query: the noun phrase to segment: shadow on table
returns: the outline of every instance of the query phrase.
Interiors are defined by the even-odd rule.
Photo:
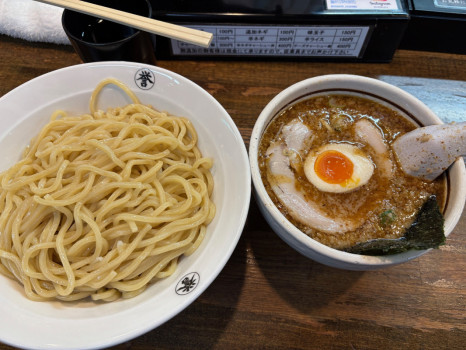
[[[135,339],[111,348],[111,350],[117,350],[137,348],[151,348],[164,349],[187,348],[198,349],[208,349],[214,347],[224,330],[228,325],[235,312],[237,303],[243,287],[245,277],[246,243],[244,237],[242,237],[226,265],[218,276],[199,298],[184,310],[161,326]]]
[[[315,309],[328,305],[332,300],[336,299],[354,284],[365,273],[358,271],[349,271],[333,268],[316,262],[302,255],[293,249],[272,231],[270,227],[262,217],[256,204],[253,200],[249,214],[257,217],[254,229],[250,230],[247,237],[256,262],[267,281],[287,303],[304,313],[310,313]]]

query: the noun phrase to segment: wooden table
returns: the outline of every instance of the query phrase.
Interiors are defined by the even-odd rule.
[[[327,267],[306,258],[294,251],[271,231],[252,199],[248,220],[238,245],[224,269],[203,295],[181,313],[160,327],[138,338],[111,348],[116,349],[391,349],[464,349],[466,345],[466,219],[465,212],[444,246],[404,265],[373,272],[352,272]],[[349,73],[375,77],[381,75],[393,75],[466,80],[466,56],[424,52],[398,51],[390,64],[279,62],[158,61],[158,65],[180,74],[194,81],[211,93],[227,110],[238,126],[247,145],[256,117],[271,98],[285,87],[305,78],[328,73]],[[70,46],[31,43],[0,35],[0,96],[21,84],[44,73],[81,62]],[[0,350],[14,349],[1,343]],[[0,315],[0,325],[7,320]]]

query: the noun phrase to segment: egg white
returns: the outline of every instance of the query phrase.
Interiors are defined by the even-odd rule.
[[[307,156],[304,165],[304,172],[307,179],[318,189],[324,192],[341,193],[353,191],[365,185],[370,179],[374,171],[374,163],[365,155],[363,151],[356,146],[350,144],[340,143],[336,144],[328,144],[321,147],[316,150],[311,150]],[[316,173],[314,169],[315,162],[317,158],[321,153],[330,150],[338,151],[347,157],[353,164],[353,174],[349,179],[339,184],[334,184],[328,183],[319,177]]]

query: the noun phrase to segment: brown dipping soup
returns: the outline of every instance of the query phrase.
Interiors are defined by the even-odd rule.
[[[295,226],[315,240],[336,249],[344,249],[361,242],[379,238],[400,238],[412,223],[422,204],[432,195],[436,195],[441,211],[445,205],[446,193],[446,181],[444,175],[432,182],[424,181],[404,174],[390,145],[399,136],[416,128],[415,124],[397,108],[348,92],[333,92],[317,95],[301,100],[282,111],[270,122],[260,141],[258,159],[262,180],[268,193],[278,208]],[[312,172],[316,178],[321,176],[316,169],[306,165],[307,160],[323,146],[339,149],[341,144],[353,148],[353,153],[369,160],[373,167],[373,172],[367,182],[345,192],[331,192],[339,185],[329,184],[330,191],[319,189],[310,179],[307,173]],[[309,211],[314,212],[317,219],[305,218]],[[354,164],[355,172],[359,164]],[[363,166],[359,171],[366,171]]]

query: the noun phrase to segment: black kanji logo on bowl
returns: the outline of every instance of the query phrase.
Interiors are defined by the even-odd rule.
[[[183,276],[177,284],[175,289],[176,293],[180,295],[184,295],[188,294],[194,290],[197,286],[199,282],[200,278],[199,274],[195,272],[192,272],[188,274],[184,276]]]
[[[148,90],[152,88],[154,86],[155,82],[155,77],[153,73],[150,69],[144,68],[139,70],[138,70],[135,75],[135,82],[138,87],[144,90]]]

